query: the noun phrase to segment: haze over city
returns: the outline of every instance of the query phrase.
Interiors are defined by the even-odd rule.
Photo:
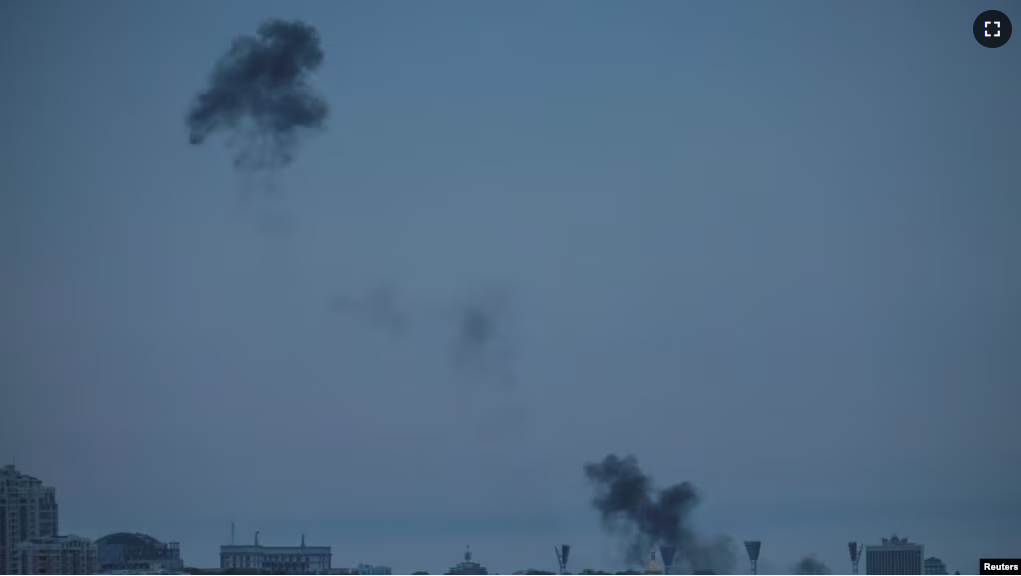
[[[935,1],[867,2],[495,2],[69,1],[0,3],[0,459],[56,488],[61,532],[94,538],[125,530],[177,541],[188,566],[215,567],[235,525],[237,540],[332,546],[335,565],[376,564],[440,574],[461,559],[466,544],[491,572],[557,568],[551,545],[571,543],[571,570],[634,568],[635,542],[603,526],[597,495],[616,457],[635,456],[658,490],[689,481],[694,503],[686,523],[702,544],[733,541],[733,573],[749,570],[741,540],[763,540],[759,574],[782,573],[811,555],[838,574],[848,571],[847,541],[874,544],[896,532],[963,573],[975,573],[979,558],[1020,556],[1021,258],[1019,41],[988,50],[972,38],[971,23],[983,9],[1016,10],[1011,2]],[[260,25],[268,46],[296,46],[308,75],[274,76],[284,88],[255,96],[234,64],[256,61]],[[655,537],[675,535],[638,513],[631,519]]]

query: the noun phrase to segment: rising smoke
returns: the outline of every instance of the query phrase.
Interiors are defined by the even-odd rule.
[[[791,574],[802,575],[827,575],[832,573],[828,567],[814,556],[807,556],[795,564],[791,569]]]
[[[687,563],[695,571],[712,572],[716,574],[734,574],[739,560],[739,550],[733,539],[724,535],[719,535],[712,537],[704,537],[697,534],[695,545],[687,552]]]
[[[730,538],[723,536],[706,540],[699,536],[692,528],[689,517],[699,498],[694,486],[685,482],[659,490],[655,488],[651,477],[642,471],[636,458],[632,456],[622,458],[612,454],[605,457],[602,462],[586,464],[583,469],[587,479],[596,491],[591,504],[599,511],[604,528],[623,539],[628,562],[641,565],[649,556],[649,552],[659,546],[676,546],[675,567],[685,567],[696,572],[731,573],[736,561],[735,545]]]
[[[305,23],[271,20],[261,25],[255,36],[243,36],[235,39],[227,53],[218,60],[210,76],[208,87],[195,97],[186,119],[192,145],[201,145],[215,132],[224,132],[228,137],[228,145],[235,150],[235,164],[239,169],[253,170],[272,169],[288,165],[294,160],[302,130],[321,129],[328,114],[328,105],[308,84],[309,75],[321,66],[324,56],[317,30]]]

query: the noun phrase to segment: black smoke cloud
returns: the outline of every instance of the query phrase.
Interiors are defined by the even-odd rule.
[[[832,573],[825,564],[813,556],[809,556],[802,559],[791,568],[791,574],[802,575],[827,575]]]
[[[298,147],[300,133],[305,130],[322,128],[328,115],[328,104],[312,88],[308,82],[310,74],[321,66],[324,56],[317,30],[303,22],[272,20],[261,24],[255,36],[236,37],[227,53],[218,60],[210,76],[208,87],[196,96],[186,117],[192,145],[201,145],[215,132],[224,132],[228,137],[228,144],[236,151],[235,166],[245,169],[270,169],[285,166],[293,161]]]
[[[701,572],[730,573],[736,562],[735,547],[731,539],[723,536],[707,540],[699,536],[691,526],[689,516],[700,500],[694,485],[684,482],[657,491],[650,476],[643,472],[634,456],[620,457],[611,453],[598,463],[589,463],[584,466],[585,476],[596,492],[591,504],[600,513],[603,527],[624,539],[628,561],[639,565],[649,558],[649,551],[664,545],[678,547],[673,565]]]

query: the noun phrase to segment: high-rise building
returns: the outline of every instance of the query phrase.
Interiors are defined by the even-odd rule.
[[[13,465],[5,465],[0,470],[0,574],[18,574],[19,566],[18,545],[24,541],[57,536],[58,516],[54,487],[44,487],[39,479],[18,472]]]
[[[930,557],[924,561],[924,575],[939,575],[944,576],[948,574],[947,572],[946,565],[943,561],[935,557]]]
[[[356,569],[356,573],[359,575],[368,576],[387,576],[391,575],[392,571],[391,567],[384,566],[363,564],[359,564]]]
[[[96,574],[98,570],[96,545],[89,539],[76,536],[49,536],[26,540],[17,545],[18,570],[10,574],[44,574],[87,575]]]
[[[920,544],[910,543],[907,538],[899,538],[895,535],[888,539],[883,537],[881,545],[867,545],[865,550],[866,562],[866,575],[887,575],[891,576],[908,575],[922,575],[923,571],[924,546]]]

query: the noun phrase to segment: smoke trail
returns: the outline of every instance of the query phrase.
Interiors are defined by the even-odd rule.
[[[807,556],[795,564],[791,569],[791,574],[802,575],[827,575],[831,573],[828,567],[822,562],[813,556]]]
[[[449,353],[448,363],[457,380],[474,385],[496,385],[493,390],[513,391],[518,381],[516,335],[513,329],[511,299],[504,291],[481,291],[455,299],[452,315],[445,317],[440,329],[444,331],[442,345]],[[398,336],[405,334],[411,327],[413,319],[417,324],[424,320],[420,312],[414,315],[405,293],[389,283],[379,283],[359,296],[339,295],[332,299],[332,308],[334,312]]]
[[[475,295],[457,307],[456,311],[452,353],[451,357],[454,368],[464,375],[477,379],[489,380],[510,389],[517,386],[515,337],[512,333],[510,299],[505,292],[489,292]]]
[[[346,316],[350,316],[392,335],[401,337],[407,331],[410,321],[409,315],[400,301],[399,293],[392,287],[388,285],[382,285],[371,289],[360,297],[353,297],[339,296],[333,300],[333,309]]]
[[[309,85],[307,77],[321,66],[324,57],[318,33],[314,28],[301,22],[271,20],[261,25],[255,36],[243,36],[234,40],[228,52],[218,60],[211,74],[207,89],[196,96],[186,117],[192,145],[201,145],[214,133],[221,131],[227,134],[228,147],[235,149],[235,165],[240,169],[252,170],[275,169],[290,164],[296,155],[301,130],[322,128],[328,113],[328,105]]]
[[[639,564],[649,557],[649,551],[658,546],[676,547],[673,563],[673,569],[687,569],[699,573],[732,573],[737,563],[736,545],[730,537],[722,536],[706,539],[697,534],[691,526],[689,516],[699,500],[696,489],[688,481],[660,490],[656,489],[650,476],[643,472],[634,456],[620,457],[612,454],[605,457],[602,462],[586,464],[583,469],[587,479],[596,491],[591,503],[600,514],[604,528],[622,538],[625,544],[626,556],[629,562]]]
[[[499,289],[490,289],[470,293],[455,300],[454,313],[448,326],[449,366],[456,385],[459,402],[465,402],[464,406],[484,418],[481,435],[484,440],[513,440],[524,427],[529,412],[525,391],[520,385],[519,362],[519,341],[516,308],[509,292]]]

